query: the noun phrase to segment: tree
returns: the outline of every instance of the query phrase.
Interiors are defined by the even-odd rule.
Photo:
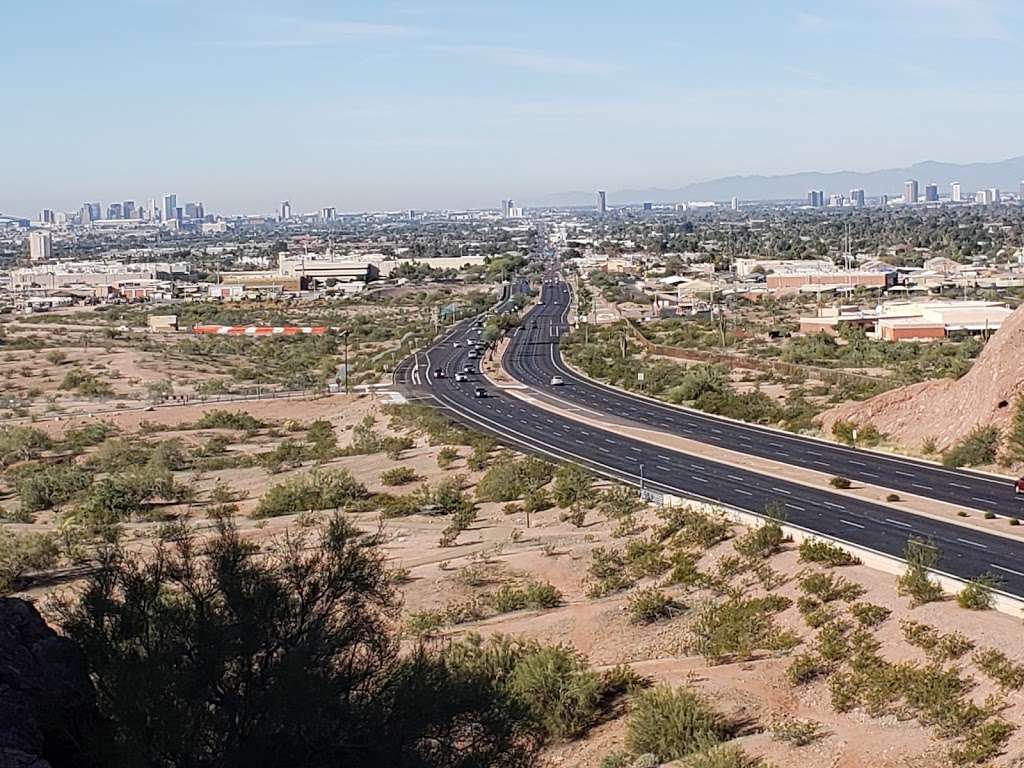
[[[593,477],[579,465],[570,464],[559,467],[554,476],[553,496],[556,502],[560,507],[576,510],[583,504],[592,501],[594,497],[593,485]]]
[[[202,545],[186,531],[159,545],[149,559],[117,547],[108,550],[82,593],[57,605],[63,631],[81,646],[95,682],[102,723],[87,746],[97,765],[215,766],[397,766],[401,768],[526,767],[538,744],[528,713],[483,673],[421,649],[403,658],[392,626],[396,605],[390,574],[385,570],[377,536],[363,534],[337,515],[310,541],[311,534],[285,537],[268,556],[256,544],[243,541],[229,519],[219,519],[217,535]]]

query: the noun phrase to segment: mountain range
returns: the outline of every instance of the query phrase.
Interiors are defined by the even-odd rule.
[[[960,181],[965,197],[979,189],[996,187],[1004,191],[1018,193],[1024,180],[1024,155],[996,162],[961,164],[927,161],[902,168],[892,168],[865,172],[849,171],[827,172],[810,171],[784,175],[731,176],[691,184],[675,189],[660,188],[608,191],[608,205],[613,206],[646,202],[673,203],[696,201],[726,201],[735,196],[745,201],[805,200],[809,190],[822,190],[827,194],[838,193],[847,195],[851,189],[864,189],[868,198],[885,194],[896,197],[902,194],[904,181],[911,179],[918,180],[922,196],[925,184],[936,183],[941,195],[949,196],[951,182]],[[595,192],[565,192],[537,196],[526,201],[530,206],[595,206]]]

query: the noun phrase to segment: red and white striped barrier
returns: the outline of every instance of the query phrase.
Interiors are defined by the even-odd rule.
[[[205,334],[241,336],[261,336],[309,334],[318,335],[326,333],[328,327],[318,326],[238,326],[216,325],[197,325],[192,328],[193,333]]]

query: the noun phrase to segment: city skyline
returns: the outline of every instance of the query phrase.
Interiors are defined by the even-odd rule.
[[[811,168],[882,168],[929,158],[958,163],[1020,154],[1014,128],[1021,116],[1016,60],[1022,12],[999,0],[856,2],[828,9],[788,0],[761,10],[737,1],[693,9],[655,0],[641,16],[623,8],[484,3],[422,7],[398,3],[368,9],[362,4],[304,0],[285,12],[263,0],[211,2],[196,26],[189,5],[175,0],[105,0],[86,6],[45,0],[4,10],[9,40],[0,54],[5,71],[20,73],[6,88],[10,117],[0,129],[0,175],[9,182],[0,192],[0,211],[29,215],[44,207],[71,209],[85,199],[124,200],[126,189],[189,189],[216,210],[270,214],[287,198],[298,212],[335,204],[341,210],[481,207],[504,195],[519,199],[571,189],[670,187],[731,174],[784,174]],[[980,86],[964,60],[984,60],[993,75]],[[588,35],[576,34],[585,7]],[[986,132],[970,129],[984,115]],[[94,72],[95,77],[67,77],[77,71]],[[119,73],[113,85],[101,72]]]

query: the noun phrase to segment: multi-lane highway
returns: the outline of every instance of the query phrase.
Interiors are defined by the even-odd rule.
[[[396,383],[414,397],[426,398],[447,410],[455,419],[501,438],[505,442],[554,459],[576,461],[600,475],[643,486],[648,490],[716,502],[760,515],[769,507],[782,509],[790,524],[899,558],[909,536],[931,538],[941,550],[940,570],[967,579],[989,572],[1001,579],[1006,592],[1024,597],[1024,547],[1011,539],[905,512],[893,507],[867,502],[661,447],[555,414],[493,387],[480,375],[465,343],[470,336],[470,320],[455,326],[441,341],[403,362],[396,372]],[[468,365],[476,372],[465,382],[457,382],[454,376]],[[510,345],[509,356],[534,347],[519,343]],[[476,387],[484,387],[487,397],[476,397]],[[444,378],[433,377],[436,369],[444,371]]]
[[[525,319],[506,352],[505,365],[511,376],[535,389],[564,402],[628,420],[647,428],[652,428],[736,452],[938,500],[985,512],[1014,517],[1024,516],[1024,505],[1014,492],[1012,481],[964,470],[950,470],[935,464],[848,447],[661,403],[622,391],[581,376],[564,364],[559,351],[559,337],[566,332],[570,297],[566,283],[553,281],[542,286],[541,305],[536,306]],[[551,385],[553,376],[562,378],[564,385]]]

